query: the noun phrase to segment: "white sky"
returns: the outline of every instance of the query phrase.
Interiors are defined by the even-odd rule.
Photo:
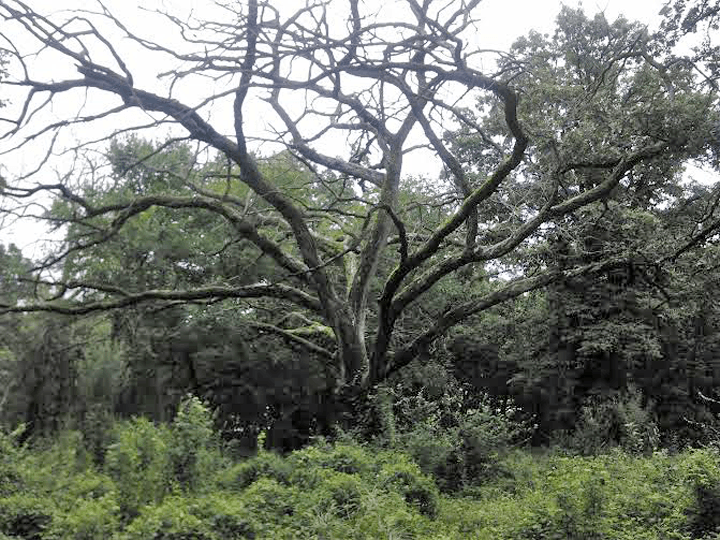
[[[484,0],[478,9],[480,20],[475,38],[477,45],[490,49],[507,49],[516,38],[534,29],[544,33],[553,31],[555,17],[563,4],[555,0]],[[141,10],[139,4],[147,9],[160,8],[170,12],[186,12],[192,9],[199,15],[208,14],[212,2],[204,0],[104,0],[105,5],[136,34],[161,43],[165,37],[165,26],[160,19]],[[631,20],[638,20],[654,28],[660,20],[658,13],[664,4],[665,0],[604,0],[600,2],[588,1],[581,4],[588,16],[602,10],[610,22],[622,15]],[[135,77],[138,87],[152,91],[156,84],[155,74],[171,67],[154,65],[132,44],[122,40],[115,44]],[[43,226],[24,223],[20,226],[4,227],[0,224],[0,243],[16,243],[29,256],[35,256],[40,248],[39,240],[47,238]],[[65,0],[54,2],[46,0],[26,0],[29,5],[44,13],[61,10],[65,12],[81,9],[97,9],[94,2],[87,0]],[[12,160],[0,161],[5,173],[13,174],[33,168],[40,150],[29,148],[26,152],[12,156]],[[70,63],[56,62],[47,54],[41,58],[43,75],[50,73],[58,80],[75,77]],[[400,0],[364,0],[366,8],[380,9],[381,16],[391,17]],[[305,4],[300,0],[271,0],[271,4],[288,9]],[[21,100],[19,96],[7,95],[1,96],[17,105]],[[72,134],[79,140],[88,137],[88,133],[76,131]],[[64,108],[59,100],[55,119],[60,119]],[[145,135],[162,139],[167,133],[158,132]],[[567,5],[575,8],[579,2],[568,0]],[[344,7],[347,0],[331,0]],[[5,117],[9,111],[5,109],[0,114]],[[65,144],[71,145],[73,140],[69,138]],[[112,41],[111,32],[108,28],[108,36]],[[43,178],[43,182],[54,179]],[[257,120],[262,123],[262,115]]]

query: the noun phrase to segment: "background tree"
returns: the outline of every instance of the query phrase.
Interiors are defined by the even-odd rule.
[[[555,432],[579,428],[585,408],[619,401],[640,391],[642,403],[657,417],[664,437],[696,440],[707,435],[698,429],[711,416],[705,401],[698,396],[716,384],[711,363],[699,362],[694,350],[696,325],[682,315],[693,303],[687,293],[701,295],[704,311],[714,288],[707,282],[697,282],[700,271],[686,273],[699,257],[712,256],[717,226],[715,190],[687,183],[679,160],[670,158],[639,165],[615,189],[611,200],[593,203],[550,224],[543,232],[547,242],[516,253],[518,265],[539,257],[547,264],[566,269],[624,254],[627,264],[592,275],[578,276],[553,282],[544,294],[536,294],[516,304],[514,308],[497,312],[500,318],[471,323],[451,343],[456,365],[467,372],[475,386],[497,396],[513,395],[539,422],[538,441],[548,442]],[[587,131],[582,140],[557,138],[549,152],[577,152],[576,142],[593,148],[624,137],[617,135],[634,116],[605,116],[614,101],[635,112],[647,105],[658,106],[639,115],[643,122],[656,113],[667,119],[678,119],[671,110],[661,111],[676,98],[664,101],[658,93],[647,94],[646,77],[653,74],[643,70],[635,81],[623,80],[622,69],[600,57],[612,58],[618,45],[630,39],[634,27],[621,19],[610,25],[601,15],[589,20],[579,10],[563,9],[558,20],[558,30],[553,39],[535,34],[517,42],[506,66],[520,79],[529,78],[542,102],[556,105],[561,114],[554,120],[538,116],[537,128],[562,133],[567,130],[565,111],[589,109],[580,115]],[[473,162],[483,164],[488,156],[477,153],[477,136],[463,129],[452,136],[453,144]],[[590,99],[573,81],[594,80],[600,65],[604,84],[593,87]],[[668,57],[668,64],[712,58],[708,44],[693,52],[692,58]],[[562,185],[568,192],[597,182],[591,170],[580,170],[576,178],[580,186]],[[711,148],[705,159],[712,167],[718,152]],[[714,327],[702,324],[702,334],[714,334]],[[708,77],[708,96],[715,92],[714,82]],[[662,123],[645,124],[644,130],[661,128]],[[695,120],[689,115],[690,124],[682,128],[691,133]],[[665,138],[676,128],[667,124]],[[693,286],[682,283],[692,274]],[[621,430],[617,430],[607,438],[619,437]],[[560,79],[571,83],[562,88]],[[711,65],[702,72],[713,73]]]

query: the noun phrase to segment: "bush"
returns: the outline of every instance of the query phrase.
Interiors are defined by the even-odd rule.
[[[90,454],[95,464],[101,466],[104,464],[106,450],[112,442],[112,428],[115,421],[111,412],[101,409],[86,411],[79,423],[79,429],[82,434],[83,444]]]
[[[142,507],[148,504],[160,502],[169,491],[171,483],[171,465],[168,448],[169,434],[165,428],[155,426],[145,418],[137,418],[130,421],[121,423],[116,426],[114,435],[115,441],[107,450],[105,458],[105,469],[114,481],[117,489],[117,499],[123,516],[127,518],[138,515]]]
[[[93,540],[112,537],[119,527],[119,518],[120,510],[113,496],[109,494],[97,499],[86,499],[78,498],[72,508],[57,515],[49,529],[48,537],[66,540]]]
[[[710,485],[699,484],[694,487],[694,494],[695,498],[694,505],[688,509],[689,523],[689,530],[695,537],[699,537],[716,532],[720,533],[720,482]]]
[[[76,475],[81,474],[90,469],[92,465],[91,457],[85,448],[82,441],[82,435],[76,431],[67,430],[61,432],[53,439],[48,438],[36,440],[31,450],[24,452],[21,460],[24,479],[27,488],[32,490],[61,491],[71,485]]]
[[[520,410],[513,406],[502,408],[496,407],[488,397],[474,396],[471,400],[468,389],[456,382],[452,382],[444,389],[444,393],[434,399],[427,399],[424,391],[414,395],[400,395],[396,402],[394,416],[397,420],[395,448],[409,453],[426,474],[432,475],[443,492],[449,493],[480,485],[484,482],[507,473],[502,466],[502,458],[514,444],[528,439],[532,428],[525,422],[519,420]],[[469,402],[474,404],[470,407],[466,406]]]
[[[312,446],[295,452],[289,456],[288,461],[292,471],[290,481],[304,489],[311,489],[324,479],[323,470],[327,469],[342,473],[364,476],[372,474],[379,471],[379,467],[367,449],[357,444],[347,443],[341,443],[334,445]]]
[[[363,485],[362,480],[355,475],[340,472],[328,471],[317,489],[318,493],[313,497],[317,502],[317,507],[331,513],[337,517],[347,519],[355,515],[360,509],[362,503],[363,489]]]
[[[562,445],[583,455],[592,455],[618,445],[629,453],[650,453],[658,448],[660,440],[660,434],[651,412],[651,404],[643,408],[641,393],[631,387],[626,393],[605,399],[590,398],[582,408],[575,432],[566,441],[562,441]]]
[[[194,396],[188,396],[180,404],[175,418],[171,427],[171,437],[172,443],[169,449],[175,479],[182,488],[193,491],[208,483],[208,481],[221,466],[221,458],[213,425],[212,414],[207,405]]]
[[[160,504],[156,506],[148,506],[143,508],[138,516],[131,522],[122,536],[123,540],[219,540],[210,527],[209,523],[192,512],[191,501],[183,497],[173,496],[167,498]]]
[[[296,493],[294,489],[280,484],[274,480],[267,478],[261,478],[255,482],[243,493],[242,500],[245,505],[255,514],[270,520],[272,522],[276,520],[284,520],[287,516],[291,516],[295,513],[296,497]]]
[[[292,468],[289,462],[273,452],[261,451],[255,456],[232,466],[220,472],[218,476],[218,483],[222,488],[238,492],[242,491],[260,478],[267,478],[275,480],[282,484],[289,485],[292,472]]]
[[[218,494],[195,497],[174,495],[166,498],[161,504],[144,508],[139,516],[132,521],[120,538],[124,540],[233,540],[252,539],[256,537],[257,522],[238,498]]]
[[[714,532],[720,532],[720,467],[719,463],[720,455],[717,450],[708,449],[691,451],[685,454],[684,464],[687,468],[687,480],[692,492],[692,502],[688,507],[685,512],[688,517],[688,528],[693,536],[699,538]]]
[[[496,468],[512,470],[512,476],[494,476],[459,497],[441,496],[434,482],[406,453],[385,449],[373,451],[349,442],[308,447],[285,458],[265,451],[216,475],[217,485],[203,494],[172,489],[173,471],[169,456],[172,433],[143,420],[135,420],[118,425],[104,465],[113,478],[98,473],[80,450],[76,433],[65,433],[55,443],[31,452],[11,445],[12,460],[0,455],[17,473],[21,489],[0,497],[0,540],[89,540],[93,538],[179,540],[334,538],[388,538],[544,540],[720,540],[720,453],[711,449],[687,451],[675,456],[663,451],[642,457],[617,448],[604,455],[587,457],[515,450],[497,458]],[[462,437],[477,437],[478,445],[493,444],[496,434],[491,430],[473,435],[470,419]],[[467,414],[483,427],[489,424],[486,416]],[[458,448],[458,455],[470,455],[469,449]]]
[[[55,508],[51,499],[39,498],[30,494],[17,494],[0,500],[0,532],[10,536],[14,536],[28,540],[42,540],[46,531],[54,520]]]
[[[417,465],[407,460],[401,455],[396,454],[393,461],[383,465],[379,477],[380,485],[389,490],[394,491],[401,495],[408,504],[417,508],[420,513],[431,518],[437,517],[438,497],[437,488],[433,481],[422,473]]]
[[[687,520],[684,510],[692,501],[687,483],[687,466],[676,457],[661,453],[641,458],[616,449],[604,456],[588,457],[552,455],[534,459],[533,471],[517,471],[516,477],[532,478],[529,486],[514,497],[517,507],[509,511],[516,524],[507,523],[505,529],[513,539],[579,538],[617,540],[654,540],[667,539],[686,540]]]
[[[5,434],[0,428],[0,497],[6,496],[19,491],[22,485],[21,478],[17,465],[22,455],[21,449],[17,447],[17,438],[24,430],[24,425],[22,425],[11,434]]]
[[[437,530],[438,524],[432,522],[420,514],[413,508],[404,503],[403,499],[398,493],[389,493],[385,494],[376,494],[371,501],[365,501],[364,512],[357,517],[353,524],[352,534],[343,537],[348,538],[357,538],[378,539],[382,538],[401,539],[409,538],[426,539],[437,538],[433,533]]]
[[[223,494],[207,495],[197,499],[189,508],[192,514],[202,519],[221,540],[251,539],[255,537],[258,526],[250,511],[244,505],[241,500],[235,497],[228,497]]]

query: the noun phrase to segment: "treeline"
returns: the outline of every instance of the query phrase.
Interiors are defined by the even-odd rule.
[[[500,306],[464,324],[403,371],[372,392],[342,404],[332,385],[334,375],[324,358],[290,344],[283,337],[263,329],[264,314],[278,307],[269,302],[249,305],[236,300],[222,304],[145,305],[77,318],[48,313],[7,314],[0,317],[0,372],[5,383],[0,398],[0,422],[8,428],[25,423],[25,436],[49,434],[64,426],[93,431],[111,419],[143,415],[156,421],[171,421],[181,397],[190,392],[208,401],[215,408],[218,429],[251,450],[260,431],[268,430],[267,446],[287,451],[301,447],[315,435],[333,435],[336,425],[361,430],[370,439],[380,430],[378,418],[403,401],[421,396],[438,407],[453,399],[459,409],[471,409],[484,400],[503,411],[516,407],[525,422],[536,427],[528,439],[535,445],[583,443],[585,453],[622,442],[630,424],[648,439],[643,447],[679,447],[706,442],[718,412],[715,389],[720,387],[718,306],[708,299],[718,296],[718,253],[712,244],[692,258],[681,259],[671,268],[644,263],[640,250],[636,262],[594,276],[568,279]],[[187,234],[202,216],[188,211],[181,222],[159,208],[147,221],[137,222],[132,233],[71,264],[66,270],[88,276],[101,275],[121,287],[131,280],[146,288],[159,288],[233,274],[252,281],[263,261],[247,261],[251,254],[231,244],[225,251],[239,250],[221,261],[223,268],[187,261],[187,242],[205,242],[207,252],[221,239]],[[651,249],[655,236],[672,232],[672,223],[709,205],[710,191],[698,186],[658,216],[612,207],[577,219],[591,224],[573,238],[556,238],[536,254],[550,264],[575,264],[580,257],[592,263],[591,240],[598,254],[616,245],[633,242]],[[19,279],[33,265],[15,246],[0,247],[0,293],[8,301],[34,297],[43,286]],[[443,282],[434,295],[460,300],[470,283],[487,282],[486,270],[477,270]],[[422,322],[424,310],[433,310],[433,296],[417,304],[417,320],[406,318],[401,322],[410,330]],[[303,314],[288,312],[287,319],[301,319]]]
[[[268,429],[267,446],[287,451],[301,447],[316,435],[333,436],[337,425],[360,432],[369,439],[378,435],[391,412],[396,420],[403,417],[398,404],[422,398],[435,408],[475,409],[480,402],[514,414],[533,429],[525,438],[534,445],[579,445],[587,453],[622,443],[631,431],[644,434],[641,448],[675,448],[707,442],[719,410],[714,389],[720,387],[718,307],[707,299],[717,296],[717,250],[712,246],[669,271],[638,263],[614,269],[598,277],[570,279],[498,307],[460,327],[421,358],[369,394],[353,397],[349,407],[332,390],[332,377],[324,358],[289,345],[282,337],[262,329],[262,310],[257,310],[257,325],[237,325],[238,317],[248,315],[246,304],[139,306],[81,317],[34,313],[0,316],[0,370],[4,383],[0,403],[0,422],[9,429],[22,423],[27,426],[24,437],[47,435],[68,426],[92,433],[112,419],[143,415],[156,421],[171,421],[180,399],[189,392],[208,401],[216,412],[216,428],[251,451],[260,432]],[[137,256],[145,247],[85,259],[85,273],[102,272],[119,278],[162,282],[190,279],[181,273],[200,272],[172,262],[183,252]],[[31,297],[29,285],[16,279],[31,264],[15,247],[0,248],[0,278],[3,296]],[[626,220],[616,229],[606,213],[591,234],[605,234],[608,242],[622,242],[641,233]],[[438,295],[461,298],[470,275],[444,283]],[[559,242],[541,256],[558,259],[577,257],[571,244]],[[155,242],[154,234],[169,234],[151,224],[130,240]],[[424,309],[432,309],[430,300],[418,307],[418,321]]]

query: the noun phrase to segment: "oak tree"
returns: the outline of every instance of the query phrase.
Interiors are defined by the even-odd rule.
[[[239,302],[237,326],[257,321],[253,301],[273,301],[275,320],[262,323],[264,330],[322,357],[333,370],[336,387],[368,388],[411,362],[457,324],[496,305],[552,283],[627,265],[634,255],[626,245],[573,265],[550,264],[542,254],[551,236],[592,206],[662,195],[665,183],[678,178],[689,159],[717,165],[717,67],[712,46],[693,56],[674,52],[685,27],[676,25],[676,39],[622,19],[614,22],[565,9],[553,37],[532,33],[506,52],[475,48],[474,23],[482,13],[481,1],[404,0],[385,12],[366,2],[309,1],[293,9],[255,0],[209,3],[205,14],[146,13],[168,31],[147,36],[99,2],[90,10],[48,14],[20,0],[0,1],[1,34],[10,58],[11,77],[1,83],[18,97],[15,117],[4,119],[6,155],[36,160],[27,170],[8,177],[1,193],[4,214],[42,217],[69,233],[28,277],[38,285],[36,302],[0,303],[0,311],[82,314],[148,304]],[[156,288],[130,276],[121,283],[82,271],[83,254],[109,243],[156,211],[212,215],[205,224],[222,223],[229,244],[240,244],[264,262],[250,281],[241,268],[208,281],[184,279],[175,287]],[[113,190],[119,173],[102,169],[94,157],[120,135],[171,136],[157,151],[182,143],[191,150],[171,173],[172,181],[153,183],[153,189]],[[470,277],[463,295],[443,303],[440,295],[422,314],[423,323],[398,334],[399,325],[425,297],[457,275]],[[185,262],[175,260],[174,272],[192,273],[193,261],[225,253],[204,253],[204,242],[187,242]],[[265,144],[284,149],[292,167],[265,166],[260,153]],[[712,218],[699,230],[687,230],[688,250],[715,234],[720,222]],[[151,153],[126,162],[121,175],[150,170]],[[425,193],[407,171],[420,160],[427,165]],[[34,212],[49,201],[62,202],[63,212]],[[157,81],[145,76],[147,65],[156,66]],[[715,24],[709,11],[697,23]],[[672,262],[669,254],[658,254],[656,262]],[[77,272],[60,271],[70,260]],[[81,139],[69,144],[68,132]]]

